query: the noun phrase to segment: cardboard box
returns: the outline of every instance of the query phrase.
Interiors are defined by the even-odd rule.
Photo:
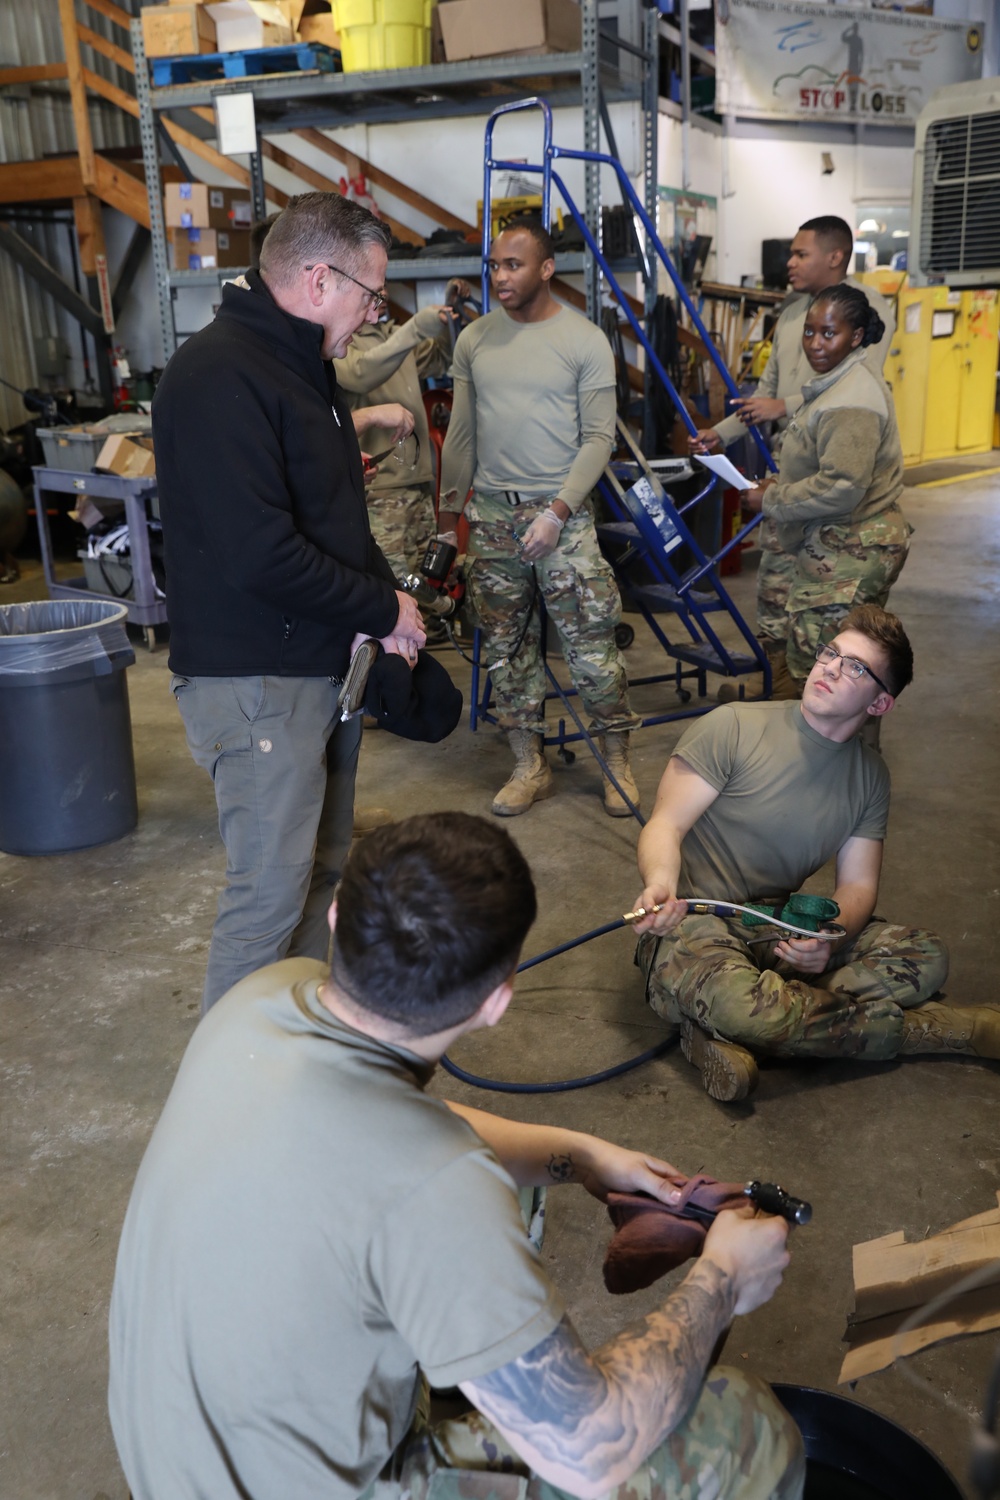
[[[430,63],[435,64],[447,61],[444,45],[439,11],[440,7],[436,4],[432,11],[431,24]]]
[[[300,40],[324,45],[338,51],[341,45],[339,35],[336,29],[332,12],[304,16],[299,20],[298,33]]]
[[[223,0],[205,7],[215,23],[218,52],[242,51],[293,44],[295,38],[294,25],[291,8],[274,0]],[[299,3],[294,11],[296,21],[302,8]]]
[[[456,61],[485,56],[536,54],[579,50],[582,44],[581,12],[576,0],[508,0],[501,6],[493,0],[446,0],[437,8],[447,61]]]
[[[246,268],[250,261],[250,235],[248,230],[230,229],[226,230],[171,228],[167,235],[172,269],[180,271],[226,267]]]
[[[141,11],[144,44],[147,57],[189,56],[201,53],[214,53],[217,49],[216,27],[203,5],[190,4],[165,4],[143,7]]]
[[[155,477],[155,456],[149,448],[125,436],[116,434],[108,437],[96,459],[94,467],[98,470],[131,479]]]
[[[249,229],[252,219],[252,206],[247,190],[211,187],[203,183],[166,183],[164,198],[164,213],[166,228],[235,229]]]

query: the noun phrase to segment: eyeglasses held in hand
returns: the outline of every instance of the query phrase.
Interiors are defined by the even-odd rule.
[[[391,457],[398,465],[414,470],[418,464],[420,452],[420,442],[417,433],[413,432],[407,438],[402,438],[391,447],[381,451],[377,454],[371,455],[369,461],[372,466],[376,466]]]

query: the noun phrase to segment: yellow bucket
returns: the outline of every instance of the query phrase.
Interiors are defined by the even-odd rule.
[[[332,0],[333,15],[341,44],[342,65],[345,72],[404,68],[427,65],[430,60],[431,14],[433,0]]]

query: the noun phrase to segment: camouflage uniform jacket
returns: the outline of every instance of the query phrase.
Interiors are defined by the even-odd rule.
[[[399,327],[390,320],[376,324],[367,324],[355,333],[346,355],[334,362],[339,387],[346,393],[351,411],[382,404],[399,403],[413,414],[420,453],[415,470],[403,469],[389,461],[383,463],[367,491],[370,499],[433,482],[433,464],[428,423],[422,395],[421,378],[445,374],[451,363],[446,330],[438,318],[436,308],[427,308]],[[358,434],[363,451],[378,452],[390,445],[391,434],[387,429],[371,427]],[[436,324],[435,336],[427,337],[427,330]]]
[[[802,346],[802,336],[806,313],[812,298],[807,294],[793,294],[784,304],[772,335],[772,352],[755,393],[759,397],[785,399],[787,416],[776,424],[782,433],[804,402],[804,386],[812,380],[812,372]],[[873,288],[847,276],[846,283],[862,291],[886,326],[882,340],[864,350],[864,361],[875,377],[880,378],[896,325],[894,308]],[[724,445],[729,445],[746,435],[748,429],[737,416],[731,415],[714,426]],[[780,441],[775,444],[776,452],[780,447]]]
[[[796,551],[824,526],[858,527],[890,511],[897,518],[901,541],[909,534],[897,502],[902,493],[903,458],[890,391],[865,365],[865,351],[856,350],[832,371],[805,384],[803,405],[790,421],[782,448],[777,483],[765,491],[763,513],[776,521],[781,545],[787,551]]]

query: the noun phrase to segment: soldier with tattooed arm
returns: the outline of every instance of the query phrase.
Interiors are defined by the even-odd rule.
[[[523,1225],[517,1187],[576,1182],[602,1201],[611,1191],[642,1192],[667,1202],[676,1194],[668,1162],[573,1130],[515,1122],[442,1100],[428,1090],[438,1060],[461,1036],[499,1023],[510,1002],[519,953],[537,912],[531,873],[513,842],[495,823],[445,812],[380,828],[352,849],[331,914],[334,942],[331,970],[309,959],[286,960],[239,982],[199,1024],[142,1164],[123,1229],[112,1301],[110,1407],[119,1454],[134,1499],[319,1500],[516,1500],[519,1496],[693,1500],[697,1497],[797,1500],[805,1467],[799,1433],[765,1385],[747,1374],[710,1365],[713,1348],[733,1318],[769,1301],[788,1262],[784,1219],[720,1212],[688,1274],[654,1311],[592,1352],[583,1345]],[[427,1389],[457,1387],[473,1405],[467,1415],[433,1423],[428,1414]]]

